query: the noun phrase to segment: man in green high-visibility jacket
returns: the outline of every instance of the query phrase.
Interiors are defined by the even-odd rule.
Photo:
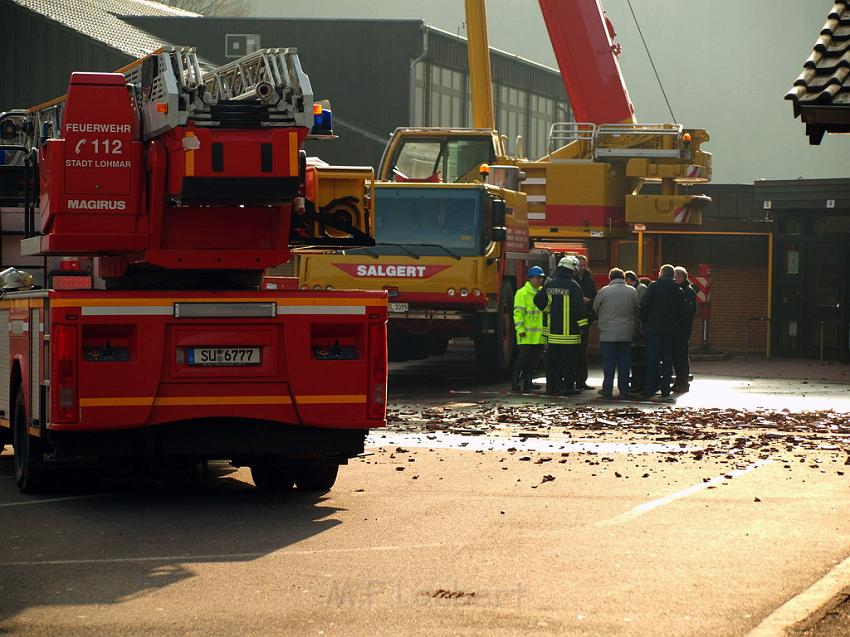
[[[545,274],[542,268],[538,266],[534,266],[528,269],[526,283],[515,293],[513,314],[518,352],[513,371],[512,382],[512,390],[528,392],[541,387],[533,383],[533,375],[540,359],[545,342],[545,338],[543,334],[543,313],[534,303],[535,295],[542,285],[545,279]]]

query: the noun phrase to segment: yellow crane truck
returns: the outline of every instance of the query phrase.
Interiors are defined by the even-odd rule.
[[[505,371],[510,367],[513,342],[510,307],[515,289],[524,283],[526,266],[540,264],[550,273],[550,253],[589,239],[609,240],[613,266],[620,242],[638,232],[637,271],[643,271],[644,228],[701,224],[707,197],[679,192],[679,186],[709,181],[711,174],[711,155],[700,148],[710,138],[704,130],[683,128],[680,124],[647,125],[636,122],[606,20],[598,0],[539,0],[573,110],[580,122],[555,123],[549,135],[550,153],[534,161],[507,154],[507,140],[496,132],[484,0],[466,0],[473,128],[399,128],[394,131],[383,154],[373,191],[376,247],[321,255],[301,254],[298,274],[303,289],[386,289],[390,297],[389,331],[390,361],[417,359],[443,352],[451,336],[473,336],[477,358],[490,370]],[[656,193],[642,191],[646,183],[660,184]],[[490,166],[488,175],[480,175],[480,166]]]
[[[382,159],[372,196],[375,218],[376,246],[321,254],[301,253],[299,261],[299,279],[303,289],[346,289],[387,290],[390,299],[388,332],[390,361],[414,360],[444,353],[451,337],[469,337],[474,340],[476,357],[485,369],[503,372],[511,368],[515,334],[511,323],[513,296],[530,264],[548,265],[546,253],[529,249],[526,195],[519,191],[520,172],[517,166],[501,165],[502,141],[492,129],[396,129]]]

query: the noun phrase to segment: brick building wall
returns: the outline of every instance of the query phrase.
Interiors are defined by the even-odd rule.
[[[692,276],[698,274],[700,262],[711,265],[712,279],[711,317],[708,326],[708,343],[713,349],[728,352],[744,352],[747,319],[753,317],[766,317],[768,313],[768,238],[764,236],[684,236],[665,236],[662,251],[665,262],[684,266]],[[766,352],[767,342],[767,325],[761,321],[750,321],[749,348],[751,352]],[[692,347],[698,347],[702,340],[702,321],[696,317],[691,342]]]
[[[767,317],[768,296],[767,277],[767,263],[761,266],[747,265],[712,265],[712,293],[711,316],[708,325],[708,342],[713,349],[728,352],[743,352],[745,348],[746,328],[746,320],[751,317]],[[749,348],[751,352],[766,352],[767,332],[765,323],[761,321],[750,321]],[[691,347],[698,347],[702,340],[702,322],[698,316],[694,323],[694,332],[691,339]],[[696,271],[687,266],[689,272]]]

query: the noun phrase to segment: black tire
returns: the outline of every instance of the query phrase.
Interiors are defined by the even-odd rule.
[[[417,336],[413,335],[406,335],[405,340],[405,349],[410,360],[423,360],[428,358],[429,354],[430,339],[428,335]]]
[[[299,490],[323,492],[329,491],[333,486],[336,480],[338,473],[339,465],[310,465],[300,467],[296,476],[296,484]]]
[[[287,491],[292,489],[294,485],[296,476],[296,468],[288,466],[261,464],[250,466],[252,478],[257,488],[266,491]]]
[[[429,356],[440,356],[445,354],[447,350],[449,342],[449,337],[437,335],[432,335],[429,344]]]
[[[28,431],[26,410],[23,389],[19,388],[15,401],[12,426],[13,430],[14,461],[15,479],[19,490],[24,493],[40,493],[48,490],[50,483],[50,475],[43,465],[42,440],[30,435]]]
[[[391,335],[388,339],[388,354],[389,362],[405,362],[410,359],[403,337],[400,335]]]
[[[417,336],[409,334],[402,334],[392,337],[388,342],[389,358],[390,362],[404,362],[410,360],[422,360],[427,358],[429,354],[430,339],[428,335]]]
[[[513,303],[515,292],[515,287],[512,280],[504,279],[500,289],[499,302],[496,317],[495,334],[478,335],[475,339],[475,355],[479,365],[484,372],[501,376],[509,375],[515,359],[515,333],[513,325]]]

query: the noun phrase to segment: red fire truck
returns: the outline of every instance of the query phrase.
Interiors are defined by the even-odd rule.
[[[362,452],[367,429],[385,425],[387,365],[386,338],[387,302],[384,292],[299,291],[295,285],[260,286],[264,269],[286,262],[294,245],[373,246],[373,218],[363,181],[371,180],[371,169],[363,169],[355,193],[340,192],[354,182],[350,168],[340,187],[320,189],[336,196],[321,200],[318,183],[335,179],[333,169],[316,176],[308,188],[302,142],[308,137],[331,137],[329,115],[314,109],[312,90],[294,49],[266,49],[219,68],[204,70],[192,48],[164,48],[114,73],[72,73],[67,95],[37,107],[0,114],[5,162],[0,168],[0,204],[22,212],[21,255],[4,254],[4,266],[34,254],[45,261],[44,285],[33,285],[32,275],[10,266],[0,274],[0,379],[0,444],[13,443],[16,482],[24,493],[51,488],[68,469],[117,461],[125,465],[161,461],[190,467],[214,458],[249,467],[258,488],[329,490],[340,465]]]

